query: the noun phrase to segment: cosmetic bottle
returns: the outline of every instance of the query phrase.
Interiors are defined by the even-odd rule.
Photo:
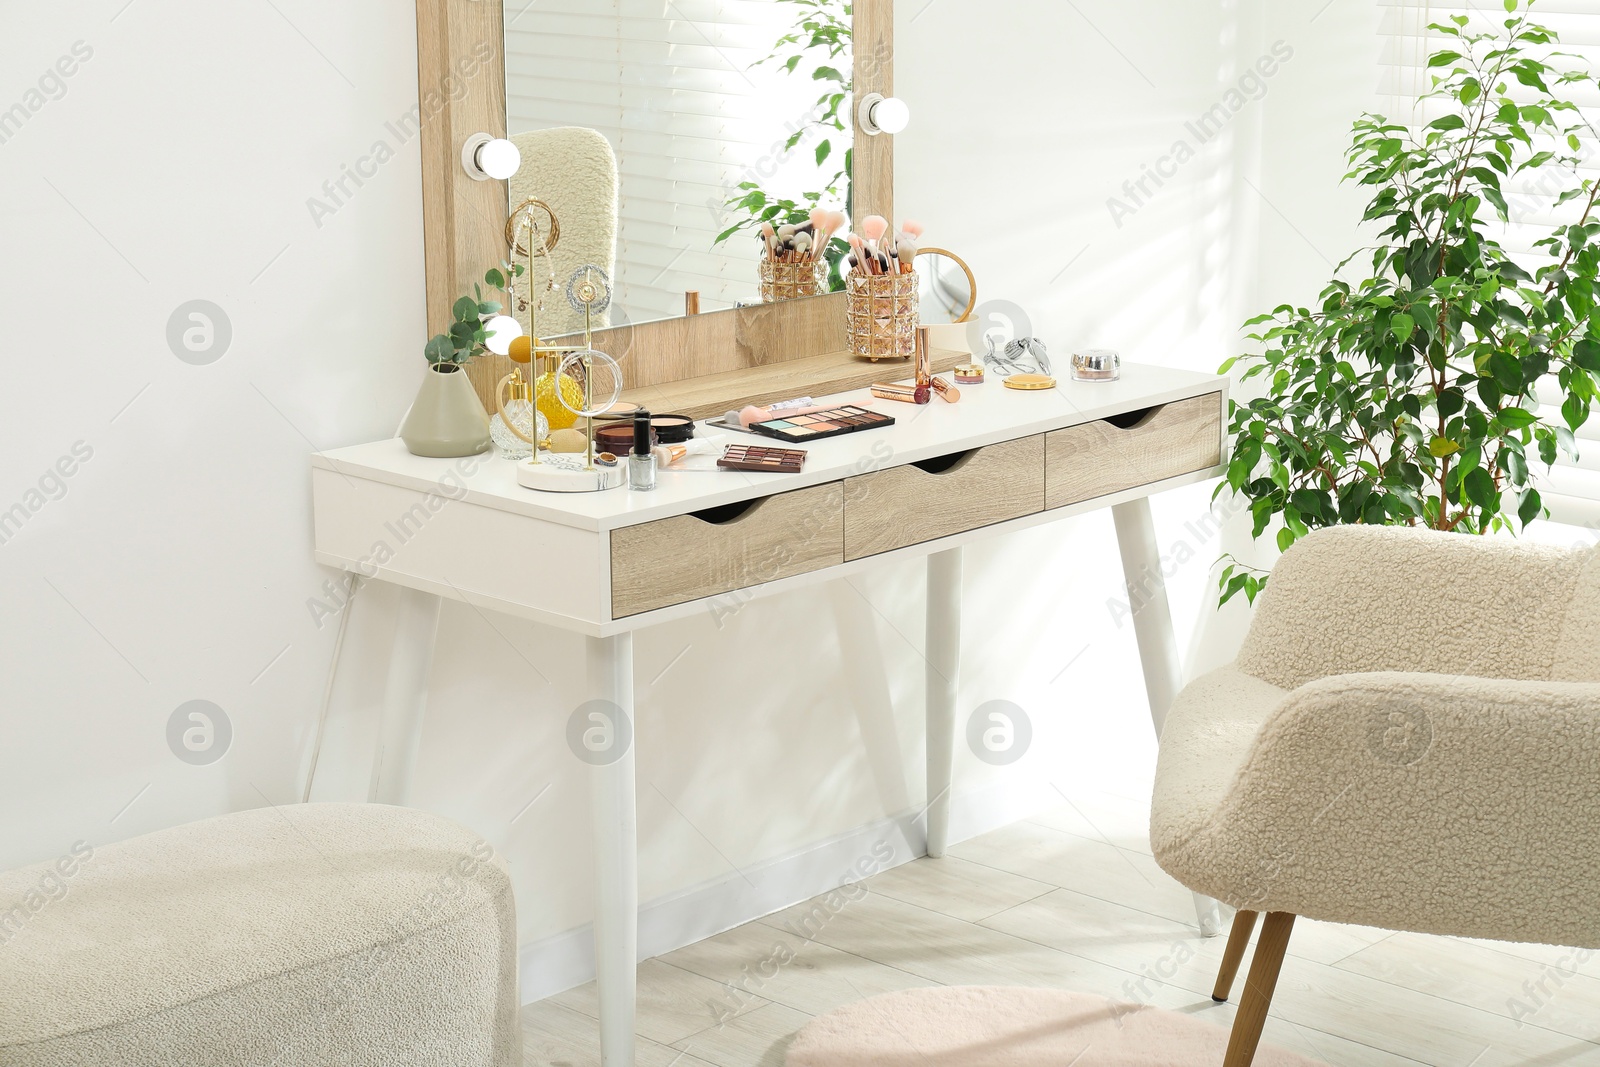
[[[629,487],[636,491],[650,491],[656,489],[656,478],[657,458],[652,451],[651,434],[651,415],[642,410],[635,414],[633,447],[628,462]]]

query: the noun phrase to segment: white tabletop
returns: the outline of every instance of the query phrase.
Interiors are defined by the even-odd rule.
[[[960,385],[961,400],[954,405],[937,398],[923,406],[876,399],[865,389],[818,399],[820,403],[856,404],[896,417],[896,425],[793,446],[777,440],[697,425],[696,436],[723,434],[731,442],[806,449],[808,457],[802,474],[661,470],[655,492],[637,492],[624,488],[589,494],[553,494],[527,489],[518,484],[514,464],[491,452],[463,459],[430,459],[411,455],[398,438],[313,454],[312,466],[423,492],[442,493],[484,506],[590,531],[605,531],[831,481],[1107,417],[1224,388],[1226,379],[1214,375],[1141,365],[1125,365],[1120,382],[1080,383],[1061,378],[1054,389],[1038,391],[1009,390],[992,374],[984,385]]]

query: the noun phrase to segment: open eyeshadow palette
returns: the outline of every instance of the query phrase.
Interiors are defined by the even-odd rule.
[[[807,442],[849,433],[892,426],[896,420],[892,417],[851,404],[814,413],[750,424],[750,432],[791,442]]]
[[[717,466],[729,470],[778,473],[798,473],[802,470],[806,456],[806,451],[746,445],[729,445]]]

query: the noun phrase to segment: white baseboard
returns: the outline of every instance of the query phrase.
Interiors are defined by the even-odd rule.
[[[927,854],[925,827],[920,810],[884,819],[745,870],[672,893],[640,906],[639,951],[641,960],[664,954]],[[594,979],[595,969],[591,923],[522,946],[519,953],[521,1002],[531,1004]],[[1045,782],[1008,781],[952,798],[951,841],[961,841],[1026,818],[1060,804],[1060,796]]]

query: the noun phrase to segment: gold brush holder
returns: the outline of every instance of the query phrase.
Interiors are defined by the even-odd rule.
[[[883,359],[909,360],[916,354],[918,318],[918,277],[915,271],[893,274],[868,275],[853,271],[846,275],[847,323],[851,349],[856,357],[876,362]]]
[[[763,304],[822,295],[828,292],[828,264],[826,258],[801,262],[782,262],[766,256],[759,261],[760,294]]]

